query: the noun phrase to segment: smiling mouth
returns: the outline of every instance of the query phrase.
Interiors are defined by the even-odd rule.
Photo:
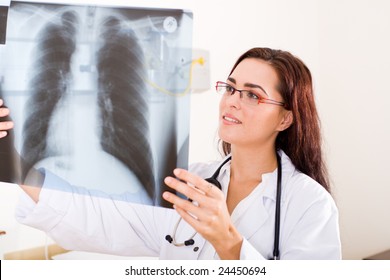
[[[237,124],[241,124],[242,123],[238,120],[230,117],[224,116],[223,117],[223,118],[225,121]]]

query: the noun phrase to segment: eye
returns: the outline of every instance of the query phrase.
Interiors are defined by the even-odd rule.
[[[229,94],[233,94],[235,90],[236,89],[229,85],[226,85],[226,92],[231,93]]]
[[[247,98],[251,100],[258,101],[262,99],[263,98],[259,95],[253,92],[249,91],[247,91],[246,94]]]

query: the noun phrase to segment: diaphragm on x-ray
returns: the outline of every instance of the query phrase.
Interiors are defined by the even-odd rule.
[[[168,207],[161,198],[161,193],[166,190],[163,180],[176,167],[187,168],[190,98],[187,90],[190,82],[192,55],[192,13],[186,10],[66,5],[24,2],[12,2],[8,12],[6,43],[0,46],[0,96],[11,110],[11,118],[16,124],[11,139],[7,139],[10,152],[14,146],[19,159],[8,165],[8,174],[18,174],[2,181],[34,182],[30,177],[41,167],[77,186],[114,196],[123,197],[130,201]]]

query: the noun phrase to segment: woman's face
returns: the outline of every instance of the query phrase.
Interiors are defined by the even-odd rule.
[[[219,129],[219,138],[233,146],[258,147],[272,145],[273,148],[278,132],[286,128],[285,123],[288,111],[281,106],[263,103],[255,104],[245,104],[240,97],[239,91],[231,95],[223,95],[220,104]],[[233,72],[228,78],[226,83],[235,88],[241,90],[248,90],[261,96],[278,101],[284,102],[280,94],[277,90],[277,86],[279,82],[276,72],[269,64],[262,60],[254,58],[248,58],[240,62]],[[264,89],[268,96],[263,92],[260,88]]]

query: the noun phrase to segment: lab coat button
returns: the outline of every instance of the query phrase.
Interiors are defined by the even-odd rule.
[[[199,250],[199,247],[194,247],[193,251],[196,252]]]

